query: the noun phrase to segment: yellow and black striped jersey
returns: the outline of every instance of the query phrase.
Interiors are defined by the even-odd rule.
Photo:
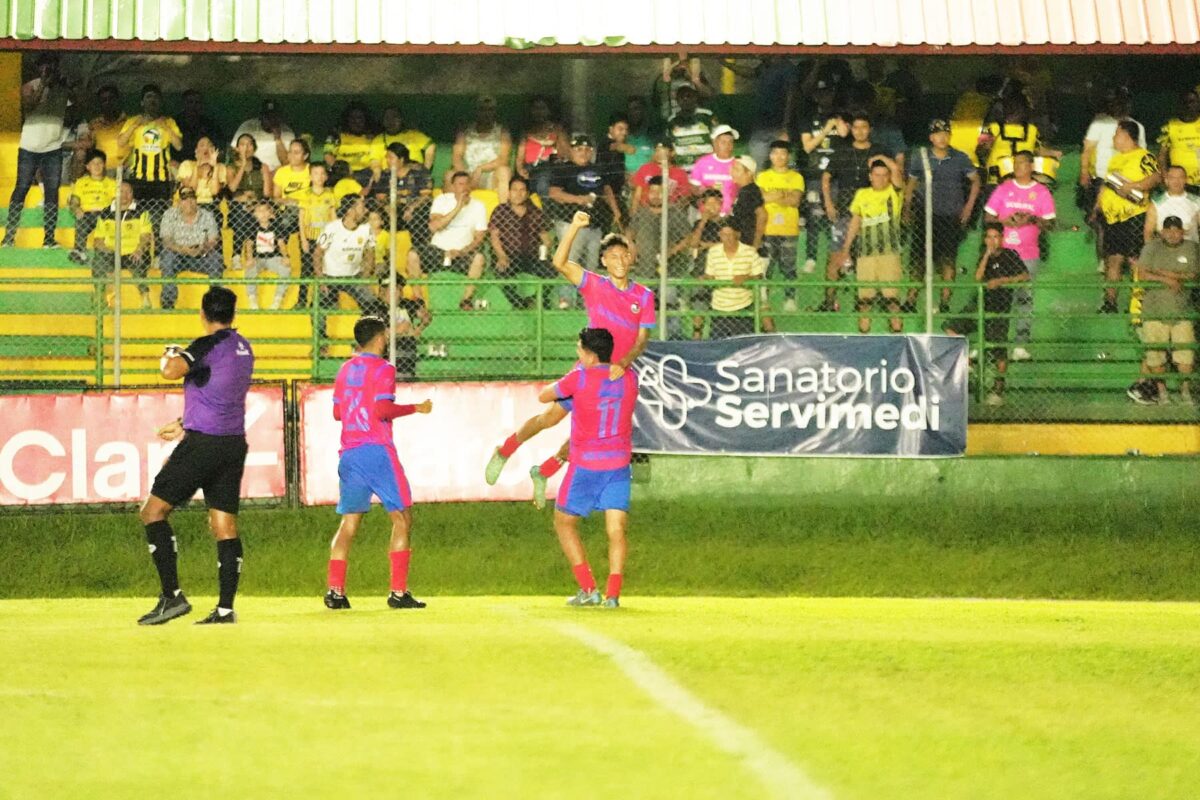
[[[164,116],[148,122],[139,117],[128,120],[122,130],[122,135],[132,130],[128,146],[130,151],[128,177],[134,180],[149,182],[166,182],[171,180],[169,164],[173,154],[171,143],[172,138],[182,138],[179,126],[173,118]]]

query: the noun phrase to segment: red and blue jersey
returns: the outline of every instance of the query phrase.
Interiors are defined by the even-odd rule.
[[[591,471],[612,470],[627,466],[631,460],[633,416],[638,393],[637,379],[633,370],[628,371],[617,381],[609,380],[609,365],[605,364],[588,368],[578,367],[554,384],[557,399],[571,401],[570,463]]]
[[[380,356],[368,353],[360,353],[342,365],[336,378],[333,401],[342,423],[341,443],[342,452],[365,445],[383,445],[394,448],[391,420],[381,420],[374,411],[376,400],[395,400],[396,368]]]
[[[584,301],[587,312],[589,327],[608,329],[614,338],[614,347],[611,360],[616,363],[634,348],[640,328],[653,328],[656,324],[655,295],[649,288],[631,281],[625,290],[619,289],[609,277],[585,270],[581,281],[577,288]]]

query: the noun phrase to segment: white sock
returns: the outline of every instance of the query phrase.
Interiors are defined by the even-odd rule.
[[[224,608],[220,607],[217,608],[218,615],[222,617],[227,616],[233,613],[233,609]]]

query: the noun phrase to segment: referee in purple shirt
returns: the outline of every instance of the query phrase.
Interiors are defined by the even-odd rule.
[[[184,379],[184,416],[158,429],[158,436],[165,441],[181,440],[157,476],[140,513],[152,558],[162,585],[157,606],[138,620],[141,625],[160,625],[192,611],[178,584],[176,541],[168,518],[173,509],[203,490],[210,528],[217,540],[219,595],[217,607],[198,624],[231,624],[237,620],[232,608],[241,569],[243,550],[237,529],[240,488],[247,451],[245,432],[245,402],[253,371],[254,357],[250,343],[233,328],[237,296],[226,287],[214,286],[202,297],[201,320],[206,333],[185,348],[168,345],[161,362],[161,375],[168,380]]]

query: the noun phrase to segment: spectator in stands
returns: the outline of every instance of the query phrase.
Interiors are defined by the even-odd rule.
[[[458,172],[451,177],[450,190],[433,200],[430,210],[430,230],[432,234],[429,245],[410,249],[407,259],[407,270],[410,278],[420,278],[426,273],[445,270],[467,275],[470,279],[477,279],[483,274],[485,263],[481,248],[488,229],[488,216],[484,204],[471,196],[471,176],[464,172]],[[467,311],[474,310],[475,284],[467,284],[459,305],[460,310]]]
[[[244,134],[250,134],[255,138],[257,145],[257,154],[260,160],[274,171],[288,161],[288,149],[291,142],[297,138],[292,129],[285,124],[275,101],[268,99],[263,102],[259,116],[242,123],[234,134],[231,145],[235,145],[238,138]]]
[[[685,168],[690,169],[697,160],[713,151],[712,132],[717,126],[717,120],[711,110],[699,107],[699,96],[695,88],[688,85],[679,87],[677,99],[679,108],[678,113],[668,119],[666,131],[672,142],[678,162]]]
[[[179,205],[170,208],[163,214],[160,233],[162,244],[161,268],[163,278],[172,279],[182,272],[200,273],[215,279],[221,275],[223,266],[219,249],[220,239],[218,226],[212,212],[198,206],[195,189],[184,188],[179,191]],[[173,284],[164,284],[161,296],[161,308],[174,309],[179,288]]]
[[[193,159],[186,160],[179,165],[177,176],[180,188],[186,187],[195,190],[197,201],[202,207],[208,208],[219,214],[218,205],[228,181],[227,166],[219,161],[219,154],[212,139],[202,135],[196,142]]]
[[[329,178],[332,185],[335,198],[339,200],[344,197],[351,195],[366,196],[368,190],[351,175],[349,162],[344,161],[335,161],[329,168]]]
[[[373,151],[373,144],[376,137],[371,133],[366,106],[355,100],[347,105],[340,116],[337,131],[327,139],[324,151],[324,162],[332,168],[337,161],[346,161],[348,168],[348,174],[361,185],[367,186],[380,179],[382,168],[381,156]]]
[[[1102,216],[1106,280],[1113,283],[1120,280],[1124,266],[1135,261],[1143,246],[1149,195],[1161,180],[1156,157],[1137,143],[1138,126],[1133,120],[1120,120],[1113,138],[1114,152],[1110,158],[1104,184],[1096,200],[1096,212]],[[1100,313],[1117,313],[1117,288],[1112,286],[1105,289]]]
[[[850,206],[857,192],[871,185],[871,171],[874,164],[881,163],[893,171],[893,182],[903,188],[904,178],[896,162],[887,155],[885,148],[873,142],[871,136],[871,119],[863,112],[853,114],[850,126],[850,139],[835,148],[821,177],[821,190],[826,216],[830,224],[830,255],[826,268],[826,280],[837,281],[852,263],[846,257],[845,237],[851,218]],[[836,287],[828,287],[825,293],[825,298],[818,311],[837,311]]]
[[[413,226],[414,215],[422,209],[425,209],[424,218],[426,226],[428,218],[427,207],[432,198],[432,178],[429,172],[420,164],[411,160],[409,152],[405,145],[394,141],[386,150],[386,168],[389,175],[394,171],[396,176],[396,190],[397,222],[399,230],[409,229]],[[386,183],[376,187],[376,200],[379,207],[385,209],[390,201],[390,193]]]
[[[627,142],[628,130],[628,122],[623,114],[615,113],[610,118],[605,141],[596,153],[595,160],[596,166],[604,176],[607,184],[611,186],[619,204],[624,208],[626,187],[625,157],[634,153],[635,148]]]
[[[233,235],[233,251],[236,255],[241,253],[245,241],[253,237],[255,225],[254,209],[260,199],[271,199],[274,193],[271,170],[256,155],[257,142],[251,134],[244,134],[237,139],[230,163],[226,166],[227,186],[230,198],[229,205],[229,222]]]
[[[319,287],[319,307],[323,312],[336,307],[339,294],[344,293],[353,298],[364,314],[375,314],[387,319],[387,305],[374,296],[366,284],[338,282],[338,279],[368,278],[373,276],[376,270],[374,241],[366,221],[367,209],[362,196],[348,195],[338,203],[338,218],[326,224],[317,241],[313,253],[313,266],[316,276],[321,279],[330,278],[332,282],[322,282]],[[319,328],[324,336],[324,314]]]
[[[1187,173],[1183,166],[1173,165],[1165,170],[1163,178],[1164,191],[1154,196],[1150,204],[1147,208],[1143,238],[1145,242],[1151,241],[1157,233],[1161,232],[1164,220],[1172,216],[1179,217],[1183,226],[1185,240],[1196,242],[1200,240],[1200,199],[1186,190]]]
[[[959,247],[974,211],[981,189],[978,172],[966,154],[950,146],[951,126],[947,120],[935,119],[929,125],[930,204],[932,208],[932,268],[943,281],[950,282],[957,276],[956,261]],[[913,281],[924,281],[926,268],[925,179],[921,153],[914,153],[908,164],[908,177],[905,199],[905,221],[912,226],[912,243],[910,249],[910,270]],[[914,312],[919,289],[910,289],[902,310],[908,313]],[[947,286],[941,290],[939,309],[943,314],[948,310],[952,289]]]
[[[765,226],[762,239],[766,252],[768,276],[773,268],[781,272],[790,283],[785,290],[785,312],[797,311],[794,285],[797,275],[798,243],[800,232],[800,208],[804,201],[806,184],[803,176],[789,166],[791,155],[791,144],[788,140],[778,139],[770,143],[768,154],[770,167],[757,175],[756,182],[765,203]]]
[[[735,74],[753,81],[754,109],[753,122],[748,147],[749,153],[764,170],[769,164],[769,151],[773,141],[789,139],[793,120],[796,114],[799,95],[800,69],[793,59],[781,57],[766,57],[749,67],[737,59],[724,59],[723,66]]]
[[[1131,96],[1127,87],[1119,87],[1109,91],[1105,96],[1101,111],[1093,118],[1086,132],[1081,151],[1079,183],[1084,192],[1087,201],[1083,206],[1085,212],[1093,208],[1096,196],[1108,172],[1108,163],[1113,153],[1113,140],[1119,120],[1132,120],[1138,127],[1138,147],[1146,148],[1145,128],[1130,116]]]
[[[1033,179],[1033,153],[1023,150],[1014,155],[1013,174],[994,189],[984,207],[985,221],[1003,223],[1003,246],[1016,252],[1023,262],[1029,277],[1029,282],[1017,289],[1014,298],[1017,317],[1015,343],[1012,354],[1012,361],[1028,360],[1031,356],[1025,346],[1031,338],[1033,302],[1032,288],[1041,266],[1040,234],[1051,228],[1056,215],[1054,199],[1047,188]]]
[[[722,214],[730,214],[733,204],[734,196],[737,191],[731,177],[731,172],[734,161],[734,141],[739,138],[738,131],[727,125],[719,125],[711,131],[712,152],[697,159],[690,169],[690,179],[693,185],[699,191],[711,188],[719,189],[724,196]]]
[[[297,194],[297,202],[299,210],[298,227],[301,256],[301,278],[310,278],[314,276],[314,253],[321,235],[327,226],[337,218],[339,202],[335,197],[332,189],[327,187],[328,170],[324,163],[313,163],[308,173],[309,186]],[[295,308],[304,308],[308,302],[308,284],[301,283]]]
[[[984,311],[987,316],[984,321],[985,357],[994,364],[997,376],[985,400],[988,405],[997,406],[1004,402],[1005,380],[1007,365],[1007,343],[1009,336],[1009,316],[1013,301],[1012,285],[1029,281],[1030,276],[1017,252],[1004,246],[1004,226],[997,222],[987,222],[984,227],[984,252],[975,272],[975,282],[984,284]],[[945,332],[952,335],[973,336],[977,330],[978,300],[974,295],[962,312],[962,318],[949,320],[944,327]]]
[[[527,185],[543,199],[547,198],[554,162],[560,160],[565,153],[569,138],[558,117],[553,112],[549,99],[540,95],[531,98],[528,109],[528,118],[520,138],[520,148],[517,160],[517,174],[526,179]]]
[[[711,310],[731,316],[716,316],[712,318],[711,337],[715,339],[755,333],[754,316],[743,313],[753,305],[754,297],[752,290],[743,286],[749,281],[759,279],[764,275],[764,261],[753,247],[741,241],[739,231],[733,225],[730,219],[726,218],[721,221],[720,234],[720,244],[707,250],[705,270],[702,279],[726,282],[732,282],[732,286],[722,286],[712,289]]]
[[[253,212],[256,224],[253,238],[245,241],[243,246],[242,261],[245,266],[245,279],[255,280],[263,270],[273,272],[280,280],[276,282],[274,298],[270,309],[278,310],[289,287],[285,282],[291,275],[292,271],[287,250],[287,235],[276,225],[273,207],[269,200],[261,199],[256,203]],[[258,309],[258,286],[249,283],[246,288],[249,309]]]
[[[804,273],[812,273],[815,269],[821,232],[829,232],[830,226],[822,191],[822,176],[828,166],[837,146],[850,136],[849,121],[833,108],[834,88],[827,80],[817,80],[814,85],[810,110],[802,116],[801,147],[798,159],[806,186],[805,202],[802,208],[805,221],[805,254]]]
[[[310,171],[311,150],[308,143],[302,139],[295,139],[287,146],[286,163],[276,168],[268,166],[271,170],[272,198],[276,206],[277,222],[286,230],[297,230],[299,225],[299,215],[300,201],[311,184]],[[322,169],[329,169],[321,162]]]
[[[670,119],[684,110],[684,100],[680,96],[680,92],[685,90],[693,94],[697,101],[711,97],[713,93],[712,87],[703,73],[699,59],[689,59],[686,53],[681,52],[676,59],[663,58],[661,75],[654,82],[651,93],[651,102],[661,119]]]
[[[71,211],[75,219],[75,243],[70,255],[71,260],[77,263],[84,263],[87,259],[86,250],[88,237],[92,234],[102,214],[110,210],[116,195],[117,187],[115,180],[106,176],[106,154],[97,150],[91,150],[87,159],[87,174],[74,183],[69,203]]]
[[[629,174],[634,174],[645,164],[652,159],[657,141],[661,138],[661,125],[655,125],[649,118],[645,99],[637,95],[632,95],[627,98],[625,112],[625,116],[629,126],[628,143],[635,148],[632,154],[627,153],[625,159],[625,171]]]
[[[732,224],[739,230],[741,241],[754,247],[761,255],[765,254],[763,242],[767,217],[763,192],[756,182],[757,164],[751,156],[743,155],[734,159],[731,168],[731,179],[734,186],[736,197],[729,215]]]
[[[554,278],[557,273],[547,261],[551,243],[543,212],[529,200],[529,182],[521,176],[514,176],[510,181],[508,201],[497,206],[492,213],[488,226],[491,244],[495,259],[494,268],[498,277],[522,273],[541,278]],[[505,284],[500,288],[513,308],[532,308],[537,301],[536,295],[523,297],[513,284]],[[543,306],[549,307],[550,291],[543,287]]]
[[[1177,165],[1183,168],[1186,172],[1189,191],[1195,192],[1200,191],[1200,94],[1194,89],[1189,89],[1181,94],[1179,112],[1177,117],[1171,119],[1162,127],[1159,139],[1159,161],[1164,168]]]
[[[225,141],[224,135],[217,123],[205,114],[203,98],[199,90],[191,88],[182,93],[182,105],[181,112],[177,120],[181,131],[181,145],[178,151],[185,155],[194,153],[201,137],[207,137],[215,150],[217,144]]]
[[[719,211],[724,198],[718,190],[710,189],[702,194],[698,203],[699,215],[689,238],[689,246],[692,258],[691,277],[701,278],[706,270],[708,251],[722,242],[720,232],[724,222],[724,218]],[[711,307],[711,289],[702,288],[692,288],[686,296],[691,308],[695,310]],[[692,338],[697,340],[703,337],[704,317],[693,317],[693,327]]]
[[[89,120],[88,125],[91,132],[95,148],[105,153],[107,157],[106,169],[110,177],[115,177],[117,168],[125,161],[126,151],[119,146],[118,139],[127,117],[120,107],[120,93],[116,86],[107,83],[97,90],[98,115]]]
[[[50,249],[58,247],[55,239],[58,211],[58,197],[62,174],[62,147],[68,105],[72,102],[72,91],[61,73],[58,55],[44,52],[36,61],[37,76],[21,86],[20,93],[21,110],[23,118],[17,156],[17,173],[15,186],[8,203],[8,216],[2,246],[14,247],[25,199],[40,172],[43,189],[43,247]]]
[[[646,188],[646,203],[636,207],[632,214],[629,229],[630,240],[635,256],[635,265],[631,273],[632,277],[642,283],[656,281],[661,273],[661,239],[664,205],[661,175],[650,178]],[[667,273],[670,278],[686,277],[689,272],[692,228],[685,210],[680,208],[667,209]],[[666,302],[671,303],[673,298],[668,297]]]
[[[899,315],[899,290],[894,284],[902,279],[901,254],[901,227],[903,208],[903,182],[898,180],[896,164],[884,156],[879,156],[871,163],[868,187],[857,190],[849,208],[850,217],[842,251],[836,255],[843,262],[850,261],[853,245],[857,242],[857,279],[861,285],[858,291],[859,331],[867,334],[871,328],[871,318],[865,315],[875,306],[877,297],[882,296],[885,309],[893,314],[889,321],[891,332],[903,332],[903,323]],[[885,283],[881,289],[868,284]]]
[[[685,202],[692,196],[692,188],[688,173],[674,164],[674,148],[669,138],[660,135],[658,142],[654,146],[654,155],[652,160],[642,164],[632,176],[629,183],[633,186],[632,207],[635,210],[647,202],[647,184],[652,177],[662,178],[662,163],[665,158],[668,164],[666,181],[670,204],[674,205]]]
[[[458,172],[467,172],[473,189],[494,189],[498,194],[500,202],[506,202],[508,182],[511,177],[511,158],[512,142],[510,132],[496,120],[496,99],[487,95],[478,97],[474,120],[458,131],[452,152],[452,169],[446,183]]]
[[[1193,372],[1195,335],[1185,284],[1196,280],[1200,266],[1200,244],[1185,239],[1183,222],[1178,216],[1164,218],[1160,237],[1146,243],[1138,257],[1138,281],[1145,284],[1141,310],[1143,318],[1139,336],[1146,347],[1143,363],[1143,380],[1128,389],[1127,395],[1136,402],[1144,404],[1169,402],[1168,390],[1162,377],[1167,371],[1167,352],[1181,376],[1180,399],[1187,403],[1192,403],[1190,376]]]
[[[419,360],[418,345],[419,338],[432,321],[430,297],[428,287],[409,284],[403,275],[396,275],[399,296],[397,304],[395,338],[396,349],[395,354],[397,382],[411,382],[417,379],[416,369]]]
[[[846,104],[852,114],[860,114],[868,116],[872,120],[871,141],[883,148],[885,154],[895,160],[902,174],[905,172],[906,144],[901,130],[888,113],[883,112],[882,103],[874,86],[868,80],[851,82],[846,91]]]
[[[382,132],[375,138],[375,153],[382,153],[392,144],[399,143],[407,148],[410,159],[432,172],[436,151],[436,145],[430,137],[421,131],[407,126],[400,109],[395,106],[388,106],[382,112]]]
[[[550,189],[548,211],[554,223],[556,235],[561,240],[576,210],[587,210],[591,219],[589,226],[578,231],[571,248],[569,259],[587,269],[596,269],[599,264],[600,239],[614,226],[620,227],[622,219],[612,188],[592,162],[594,146],[590,136],[576,134],[571,141],[570,161],[556,166]]]
[[[86,164],[87,156],[95,147],[94,139],[87,122],[78,118],[78,108],[73,105],[68,108],[62,145],[61,186],[68,186],[86,173]]]
[[[153,83],[143,87],[141,94],[141,114],[127,120],[118,138],[118,147],[130,149],[131,153],[127,176],[133,186],[134,195],[142,209],[149,213],[153,227],[161,232],[161,221],[172,199],[174,185],[170,168],[173,155],[181,146],[182,134],[175,120],[163,114],[161,90]]]
[[[137,207],[131,183],[124,180],[119,187],[117,199],[99,216],[94,233],[90,263],[93,276],[98,278],[112,274],[115,267],[115,255],[118,224],[120,227],[120,244],[122,268],[128,269],[135,279],[146,279],[150,265],[149,253],[154,238],[149,214]],[[149,287],[140,281],[137,285],[143,310],[151,308],[151,299]]]
[[[1061,151],[1050,149],[1041,144],[1038,127],[1030,121],[1031,111],[1029,100],[1023,92],[1011,89],[1001,100],[1003,121],[993,121],[987,124],[979,149],[980,160],[984,164],[987,185],[996,186],[1009,177],[1016,153],[1024,151],[1043,156],[1061,158]]]

